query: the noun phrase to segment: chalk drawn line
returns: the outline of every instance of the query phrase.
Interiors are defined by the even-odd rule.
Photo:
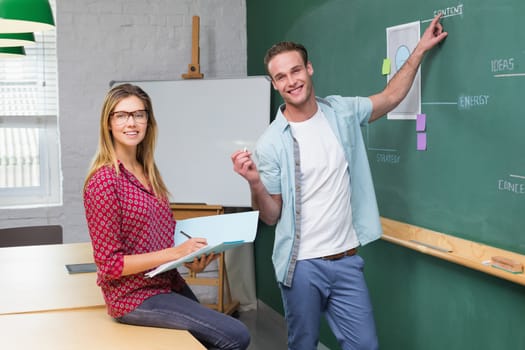
[[[500,78],[517,77],[525,77],[525,73],[508,73],[504,74],[497,74],[493,76],[496,78]]]
[[[369,146],[370,140],[369,130],[370,126],[368,125],[366,125],[366,147],[368,151],[372,151],[387,152],[397,152],[397,150],[395,149],[387,149],[371,147]]]
[[[461,13],[455,14],[446,15],[442,15],[441,18],[442,19],[455,16],[459,16],[463,14],[462,11]],[[434,19],[432,17],[431,19],[421,20],[421,23],[425,23],[430,22]]]
[[[422,105],[456,105],[459,103],[457,102],[421,102]]]

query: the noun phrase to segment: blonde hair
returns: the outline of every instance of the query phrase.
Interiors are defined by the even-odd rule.
[[[118,160],[115,151],[113,137],[110,127],[110,121],[111,113],[117,104],[122,100],[131,96],[137,96],[143,103],[148,115],[146,134],[142,142],[138,145],[137,152],[137,161],[143,166],[143,170],[151,185],[156,196],[164,199],[168,197],[169,193],[166,186],[161,177],[154,160],[154,153],[158,130],[150,97],[138,86],[130,84],[122,84],[114,87],[107,93],[102,108],[100,120],[100,131],[98,148],[90,167],[84,183],[84,192],[90,179],[97,170],[105,166],[113,166],[118,176],[119,172]]]

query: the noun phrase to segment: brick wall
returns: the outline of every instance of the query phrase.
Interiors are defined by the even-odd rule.
[[[29,225],[61,224],[64,229],[64,243],[89,241],[84,215],[81,194],[84,177],[97,145],[98,135],[98,125],[102,101],[111,81],[180,79],[182,74],[187,72],[191,57],[192,16],[200,16],[200,66],[205,78],[222,77],[237,77],[246,75],[246,0],[58,0],[56,16],[59,83],[59,109],[61,153],[63,180],[63,205],[58,207],[8,210],[0,210],[0,227],[9,227]]]

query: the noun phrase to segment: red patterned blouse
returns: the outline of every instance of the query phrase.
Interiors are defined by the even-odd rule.
[[[175,224],[168,200],[160,200],[149,190],[145,187],[119,162],[120,173],[117,177],[115,169],[110,166],[101,167],[90,179],[84,193],[84,204],[86,217],[93,248],[94,258],[97,268],[97,284],[101,287],[109,315],[116,318],[133,310],[149,297],[162,293],[167,293],[173,290],[178,291],[184,286],[185,282],[176,269],[164,273],[151,278],[146,277],[144,273],[122,276],[124,255],[140,254],[159,250],[173,246]]]

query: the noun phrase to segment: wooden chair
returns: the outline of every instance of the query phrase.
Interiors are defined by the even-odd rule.
[[[0,247],[27,246],[31,245],[62,244],[63,242],[63,237],[62,226],[58,225],[46,225],[44,226],[28,226],[0,229]]]

